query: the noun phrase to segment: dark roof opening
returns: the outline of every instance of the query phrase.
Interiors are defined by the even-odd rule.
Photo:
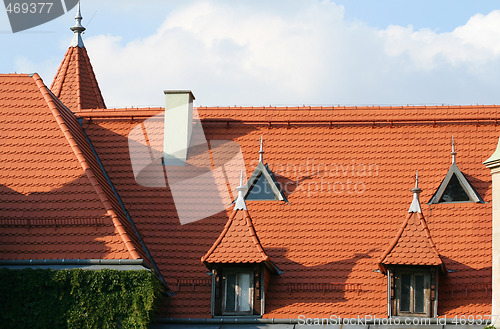
[[[456,175],[453,174],[442,196],[438,202],[461,202],[472,201],[467,193],[461,185]]]
[[[268,200],[270,201],[279,200],[265,177],[262,173],[258,178],[254,185],[249,188],[249,192],[246,198],[248,200],[259,200],[261,201]]]

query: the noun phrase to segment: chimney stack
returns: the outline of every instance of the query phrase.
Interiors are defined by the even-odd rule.
[[[163,92],[166,96],[166,100],[164,120],[163,162],[166,166],[178,166],[185,165],[187,159],[189,147],[191,139],[193,122],[193,102],[195,98],[190,90],[168,90]]]
[[[492,314],[500,314],[500,139],[494,154],[484,162],[484,165],[491,170],[492,180]]]

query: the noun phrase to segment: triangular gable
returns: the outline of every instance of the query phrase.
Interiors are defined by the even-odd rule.
[[[462,173],[456,164],[457,163],[452,163],[451,167],[435,193],[428,203],[428,204],[432,204],[452,202],[474,202],[485,203],[467,179]]]
[[[278,184],[273,173],[269,168],[267,164],[265,165],[260,161],[249,179],[246,186],[248,190],[245,195],[245,200],[254,201],[262,201],[266,200],[271,201],[275,200],[278,201],[283,201],[289,203]]]

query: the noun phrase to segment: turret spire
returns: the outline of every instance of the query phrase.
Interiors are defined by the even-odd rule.
[[[454,138],[452,135],[452,153],[451,151],[452,159],[452,164],[456,163],[456,154],[457,154],[455,150],[455,147]]]
[[[245,201],[244,196],[245,192],[247,191],[247,187],[243,184],[243,171],[241,171],[240,178],[240,186],[239,186],[235,189],[238,191],[238,195],[235,203],[235,207],[234,210],[247,210]]]
[[[83,41],[81,35],[86,29],[86,28],[81,25],[81,22],[83,18],[81,15],[80,5],[80,1],[78,1],[77,12],[75,18],[75,24],[73,27],[69,28],[75,33],[72,41],[70,45],[72,47],[80,47],[80,48],[84,47]]]
[[[260,145],[259,156],[259,162],[263,162],[263,153],[264,155],[263,146],[263,135],[261,135]]]
[[[422,213],[421,207],[419,199],[419,194],[420,194],[422,190],[418,187],[418,171],[417,169],[416,175],[416,179],[415,186],[411,191],[413,194],[413,199],[410,207],[408,212],[411,213],[416,213],[414,212]]]

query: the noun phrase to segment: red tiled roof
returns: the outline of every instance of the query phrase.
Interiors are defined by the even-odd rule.
[[[88,55],[85,47],[71,46],[67,51],[63,60],[57,72],[50,89],[65,105],[73,111],[78,111],[84,109],[105,108],[105,104],[99,87]]]
[[[237,210],[235,209],[231,215],[223,230],[218,238],[207,253],[200,259],[204,264],[242,263],[255,263],[268,262],[269,258],[262,247],[256,233],[250,216],[247,210]]]
[[[77,119],[47,88],[38,75],[17,75],[0,75],[0,115],[3,124],[0,152],[1,156],[0,169],[0,259],[106,258],[119,259],[147,259],[108,182]]]
[[[443,265],[435,245],[431,237],[428,226],[422,213],[418,212],[410,212],[407,216],[399,230],[395,238],[390,245],[381,258],[380,263],[384,265]]]
[[[422,200],[429,200],[448,171],[451,135],[456,137],[459,167],[487,204],[469,203],[422,205],[428,227],[443,262],[451,272],[440,282],[438,313],[442,315],[473,314],[487,314],[491,307],[491,178],[489,170],[481,163],[495,150],[500,128],[496,123],[500,106],[441,106],[411,107],[308,108],[198,108],[207,140],[229,140],[232,146],[217,151],[230,157],[241,148],[248,178],[257,164],[260,136],[264,134],[266,160],[290,203],[247,201],[247,207],[252,213],[252,222],[263,249],[284,274],[271,281],[266,298],[266,318],[294,318],[299,314],[322,317],[334,314],[344,317],[354,317],[360,314],[370,314],[380,317],[386,316],[387,304],[386,276],[376,272],[381,255],[393,239],[408,208],[407,187],[412,184],[414,171],[418,169],[421,176]],[[167,187],[145,187],[136,183],[131,165],[128,141],[129,131],[146,120],[139,109],[132,109],[134,115],[113,117],[108,110],[105,116],[81,114],[85,118],[83,125],[112,181],[150,249],[169,285],[179,289],[159,316],[180,318],[210,317],[210,282],[200,261],[221,234],[232,213],[222,212],[205,219],[184,225],[180,224],[171,190]],[[116,109],[122,114],[131,109]],[[320,287],[337,287],[325,291]],[[240,248],[233,253],[246,252]],[[410,219],[418,223],[418,216]]]

